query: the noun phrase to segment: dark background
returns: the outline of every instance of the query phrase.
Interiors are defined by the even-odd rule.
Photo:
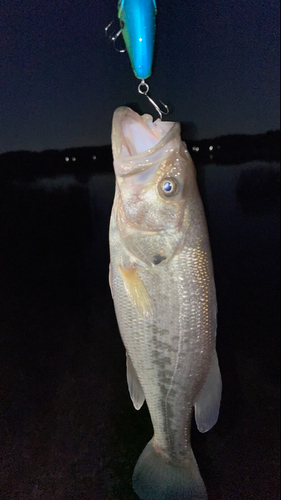
[[[112,113],[117,106],[132,102],[146,112],[152,111],[148,102],[137,95],[137,81],[133,76],[127,56],[116,53],[104,37],[104,28],[116,15],[116,0],[90,2],[4,0],[0,24],[1,75],[0,152],[70,148],[65,151],[47,151],[41,155],[25,153],[0,159],[0,500],[137,500],[131,488],[132,472],[138,457],[153,433],[147,408],[135,412],[126,388],[125,355],[117,326],[108,284],[108,227],[114,189],[112,159],[109,148],[97,149],[99,144],[109,144]],[[256,134],[279,129],[279,3],[275,1],[217,1],[194,3],[179,0],[159,2],[154,72],[150,82],[152,95],[171,104],[170,120],[182,122],[184,138],[190,139],[189,148],[199,144],[195,139],[217,139],[200,143],[200,157],[193,153],[209,226],[219,304],[218,351],[224,386],[220,418],[216,427],[204,436],[192,430],[193,448],[209,493],[209,500],[279,500],[279,370],[280,168],[276,138],[265,149],[241,134]],[[209,147],[223,145],[218,136],[236,133],[234,143],[225,139],[219,158],[217,148],[210,155]],[[91,146],[86,150],[75,150],[79,146]]]
[[[131,477],[136,460],[153,433],[146,406],[139,413],[134,410],[126,387],[125,354],[118,331],[108,284],[108,226],[114,188],[114,176],[96,173],[86,181],[78,180],[73,174],[45,177],[37,181],[9,180],[1,184],[0,195],[1,215],[0,284],[0,369],[1,379],[0,392],[1,460],[0,477],[1,500],[49,499],[64,500],[137,500],[131,488]],[[194,429],[192,443],[211,500],[246,499],[277,500],[279,496],[279,241],[280,164],[253,161],[244,165],[209,165],[198,167],[198,179],[206,209],[213,253],[219,307],[218,350],[224,388],[219,423],[208,433],[202,436]]]
[[[127,54],[118,54],[105,38],[104,29],[117,15],[117,0],[47,0],[1,0],[0,45],[1,62],[0,85],[0,153],[12,150],[38,150],[109,144],[112,114],[118,106],[133,102],[137,102],[143,112],[153,112],[152,107],[145,98],[137,93],[138,80],[134,77]],[[201,0],[197,3],[186,0],[158,0],[156,43],[152,77],[148,80],[152,97],[168,103],[171,109],[170,120],[192,123],[194,133],[199,139],[237,133],[256,134],[279,128],[280,90],[280,4],[278,0]]]

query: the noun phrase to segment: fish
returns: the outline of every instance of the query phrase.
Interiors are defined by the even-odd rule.
[[[218,419],[221,398],[222,384],[216,349],[217,305],[213,267],[207,225],[202,202],[197,185],[195,167],[186,147],[180,136],[180,123],[155,120],[148,114],[140,115],[124,105],[116,109],[113,116],[112,131],[112,145],[116,185],[109,230],[110,262],[109,280],[119,329],[126,351],[127,378],[129,391],[134,406],[138,411],[146,401],[155,433],[140,456],[134,470],[132,482],[133,489],[141,500],[206,500],[208,495],[190,443],[190,428],[193,414],[199,431],[206,432],[214,426]]]
[[[156,5],[156,0],[119,0],[118,5],[118,16],[122,34],[135,76],[143,81],[151,75],[153,59],[157,10]]]

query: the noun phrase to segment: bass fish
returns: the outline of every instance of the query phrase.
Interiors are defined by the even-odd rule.
[[[190,426],[194,412],[198,430],[204,433],[214,426],[218,419],[222,385],[216,350],[217,303],[208,233],[203,207],[197,185],[194,165],[185,145],[180,139],[180,123],[154,121],[148,113],[140,116],[128,107],[119,107],[113,115],[112,143],[116,181],[116,189],[110,224],[110,269],[109,278],[119,329],[127,354],[127,377],[129,392],[135,408],[139,410],[146,399],[154,430],[154,436],[144,449],[134,469],[133,487],[140,500],[206,500],[208,495],[190,444]]]

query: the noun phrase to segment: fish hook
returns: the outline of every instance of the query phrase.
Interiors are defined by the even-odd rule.
[[[120,27],[119,31],[115,34],[114,33],[110,34],[109,31],[111,27],[115,21],[111,21],[107,27],[105,29],[105,34],[113,44],[114,47],[117,52],[122,53],[126,52],[126,49],[118,49],[116,46],[116,42],[117,40],[120,36],[122,32],[124,26],[123,22],[120,22]]]
[[[161,104],[164,106],[165,110],[165,112],[162,108],[162,111],[159,106],[156,103],[148,94],[149,90],[149,85],[144,81],[146,80],[142,80],[138,87],[138,91],[140,94],[145,95],[150,102],[154,107],[158,113],[162,121],[163,115],[168,115],[169,113],[169,107],[160,100]]]

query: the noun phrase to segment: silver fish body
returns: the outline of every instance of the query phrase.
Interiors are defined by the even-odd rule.
[[[127,375],[130,394],[136,409],[140,408],[146,399],[155,434],[140,457],[134,471],[133,486],[141,500],[205,500],[208,496],[190,445],[190,426],[194,408],[197,425],[201,433],[208,430],[217,422],[221,395],[221,381],[215,346],[217,305],[209,239],[204,212],[197,185],[194,165],[184,143],[180,140],[180,127],[178,123],[155,121],[148,115],[140,116],[127,107],[116,109],[113,120],[112,140],[116,181],[116,190],[110,225],[110,253],[111,259],[110,282],[120,333],[127,352]]]

